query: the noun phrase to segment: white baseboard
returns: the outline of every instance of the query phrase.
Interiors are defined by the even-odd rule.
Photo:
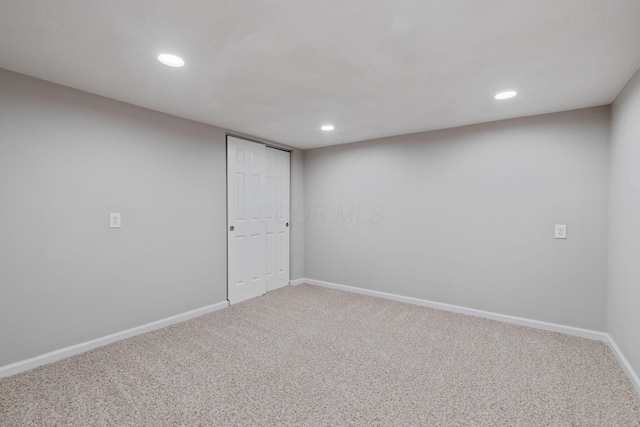
[[[623,368],[628,377],[638,393],[640,394],[640,379],[624,355],[611,336],[607,333],[607,342],[613,353],[615,354]]]
[[[501,314],[454,305],[426,300],[394,294],[343,285],[311,279],[301,279],[303,283],[371,296],[379,297],[396,301],[452,312],[499,321],[524,326],[567,334],[599,341],[608,342],[606,333],[569,326],[551,323],[530,319]]]
[[[228,301],[223,301],[218,303],[190,311],[153,322],[82,343],[71,346],[50,352],[39,356],[0,367],[0,378],[6,377],[29,370],[44,364],[50,363],[75,355],[130,337],[162,328],[213,312],[228,307]]]
[[[514,324],[576,336],[604,342],[608,344],[614,354],[618,359],[622,367],[636,390],[640,393],[640,379],[611,336],[607,333],[529,319],[495,313],[459,306],[425,300],[355,287],[311,279],[299,279],[296,284],[306,283],[312,285],[383,298],[432,308],[447,311],[469,315]]]
[[[296,286],[305,283],[307,279],[302,278],[300,279],[290,280],[290,285],[292,286]]]

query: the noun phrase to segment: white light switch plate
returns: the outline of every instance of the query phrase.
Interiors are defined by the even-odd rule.
[[[121,226],[121,214],[119,213],[110,213],[110,228],[120,228]]]
[[[558,239],[566,239],[567,237],[566,229],[566,225],[555,225],[555,238]]]

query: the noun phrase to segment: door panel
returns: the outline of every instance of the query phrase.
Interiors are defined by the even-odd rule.
[[[282,150],[266,147],[265,158],[267,188],[265,192],[266,196],[265,218],[267,233],[271,235],[267,248],[269,254],[266,259],[267,283],[267,290],[270,291],[285,286],[289,284],[289,260],[290,210],[289,203],[290,181],[290,153]]]
[[[266,249],[265,245],[266,225],[260,214],[265,202],[264,191],[265,187],[265,146],[229,136],[227,145],[228,207],[228,296],[230,303],[234,304],[265,293],[266,289],[266,281],[264,257]]]

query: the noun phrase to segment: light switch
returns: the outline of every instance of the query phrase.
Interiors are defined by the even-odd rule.
[[[120,228],[121,226],[121,214],[119,213],[110,213],[110,228]]]
[[[558,239],[566,239],[567,237],[566,229],[566,225],[555,225],[555,238]]]

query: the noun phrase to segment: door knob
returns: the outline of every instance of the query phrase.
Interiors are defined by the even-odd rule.
[[[289,227],[289,223],[287,222],[285,226],[288,227]]]
[[[235,227],[234,229],[234,226],[230,226],[230,231],[234,231]]]

